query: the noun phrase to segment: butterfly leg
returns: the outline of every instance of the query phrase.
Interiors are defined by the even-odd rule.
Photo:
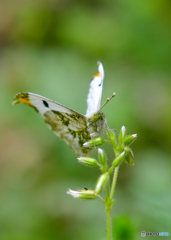
[[[110,129],[107,123],[107,120],[105,118],[105,130],[107,130],[111,132],[114,132],[112,131],[117,132],[117,130],[115,129]],[[109,135],[105,132],[107,131],[103,131],[103,133],[107,136]]]

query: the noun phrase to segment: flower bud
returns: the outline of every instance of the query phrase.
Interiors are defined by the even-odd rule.
[[[77,158],[79,163],[81,163],[88,166],[97,166],[98,164],[97,160],[93,158],[87,157],[81,157]]]
[[[124,145],[129,145],[137,138],[137,134],[131,134],[133,135],[129,135],[125,137],[124,141]]]
[[[97,198],[97,195],[94,190],[89,190],[85,189],[77,191],[76,191],[69,189],[68,188],[67,194],[69,194],[75,198],[84,199],[93,199]]]
[[[100,137],[96,138],[87,142],[86,141],[83,145],[83,147],[88,148],[94,147],[94,145],[97,146],[102,145],[104,143],[104,139]]]
[[[123,143],[123,141],[126,135],[126,130],[125,126],[122,126],[120,131],[119,138],[119,142],[122,143]]]
[[[98,158],[101,165],[101,167],[100,168],[103,173],[105,173],[107,170],[108,169],[107,164],[106,155],[104,151],[102,149],[98,148]]]
[[[116,167],[121,163],[125,156],[125,152],[123,152],[117,157],[116,158],[113,162],[112,164],[114,168],[115,167]]]
[[[99,178],[96,185],[95,189],[95,193],[99,194],[103,189],[103,188],[105,184],[108,180],[109,179],[109,175],[107,171],[106,173],[102,174]]]
[[[125,146],[124,150],[126,154],[129,154],[132,159],[134,159],[134,155],[132,150],[130,149],[132,148],[126,147]]]
[[[98,158],[100,163],[104,166],[106,163],[106,155],[104,151],[102,149],[98,148]]]
[[[125,147],[124,149],[126,154],[125,155],[125,162],[130,165],[134,165],[134,155],[132,151],[129,147]]]
[[[123,140],[124,139],[126,135],[126,130],[125,126],[122,126],[121,128],[122,136]]]

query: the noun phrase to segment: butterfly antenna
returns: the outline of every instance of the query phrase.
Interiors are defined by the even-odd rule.
[[[108,100],[100,107],[99,111],[101,111],[102,108],[114,97],[115,97],[116,93],[113,93],[111,97],[106,99]]]

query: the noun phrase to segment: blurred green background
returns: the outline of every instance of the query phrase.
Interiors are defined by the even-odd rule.
[[[125,164],[121,166],[115,195],[116,201],[112,214],[115,238],[124,240],[141,239],[141,231],[158,232],[171,232],[171,98],[171,0],[165,0],[113,0],[93,0],[89,1],[67,0],[1,0],[0,5],[0,108],[1,112],[0,123],[0,240],[16,240],[95,239],[102,240],[106,239],[106,218],[103,204],[99,199],[91,201],[75,200],[65,192],[69,189],[88,188],[93,189],[99,174],[99,169],[89,168],[77,163],[76,157],[70,148],[47,128],[39,115],[30,108],[24,105],[10,105],[15,94],[22,91],[37,93],[67,106],[79,112],[84,114],[86,110],[86,102],[91,76],[97,73],[97,60],[102,61],[105,71],[105,79],[102,99],[102,103],[115,91],[116,96],[103,110],[107,119],[109,127],[119,131],[122,125],[126,126],[128,134],[137,133],[139,138],[132,146],[135,156],[135,165],[132,167]],[[104,145],[109,161],[113,159],[113,153],[110,147]]]

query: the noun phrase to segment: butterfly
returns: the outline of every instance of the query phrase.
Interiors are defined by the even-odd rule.
[[[98,136],[102,133],[106,123],[105,117],[100,108],[104,77],[104,69],[102,63],[98,60],[98,73],[92,77],[91,81],[88,95],[87,100],[87,108],[86,115],[83,115],[63,105],[42,96],[33,93],[27,92],[23,92],[19,93],[14,97],[13,104],[20,103],[24,103],[32,108],[41,115],[44,121],[47,125],[54,133],[65,141],[74,151],[77,156],[86,156],[90,155],[92,149],[83,146],[84,143]]]

